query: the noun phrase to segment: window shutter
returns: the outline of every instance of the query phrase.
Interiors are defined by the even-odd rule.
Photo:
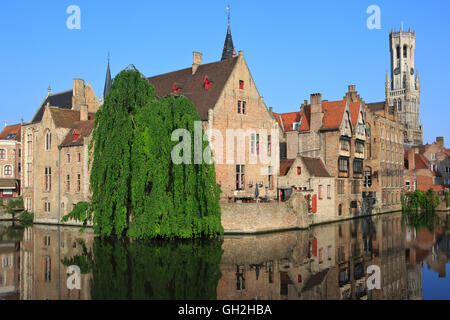
[[[312,209],[313,213],[316,213],[317,211],[317,195],[314,195],[312,201]]]
[[[312,252],[313,256],[317,256],[317,238],[314,238],[312,242]]]

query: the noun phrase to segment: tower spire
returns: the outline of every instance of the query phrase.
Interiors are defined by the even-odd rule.
[[[221,60],[223,60],[228,59],[233,57],[234,49],[231,33],[230,22],[230,7],[228,4],[227,8],[228,26],[228,27],[225,41],[223,51]]]
[[[106,76],[105,83],[104,91],[103,95],[103,99],[107,99],[106,98],[109,93],[111,86],[111,81],[110,64],[110,55],[108,51],[108,63]]]

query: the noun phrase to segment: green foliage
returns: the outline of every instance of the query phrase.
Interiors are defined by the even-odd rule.
[[[80,255],[74,256],[70,258],[65,258],[61,260],[61,263],[66,266],[76,265],[76,266],[80,267],[80,270],[81,274],[87,274],[92,271],[93,258],[93,254],[91,250],[88,251],[84,241],[81,239],[77,239],[77,243],[82,247],[82,254]]]
[[[89,210],[93,215],[94,231],[103,238],[112,235],[129,237],[137,239],[163,237],[168,238],[194,238],[204,236],[214,237],[222,233],[219,202],[220,190],[216,184],[214,164],[174,164],[171,159],[172,148],[179,142],[171,142],[172,132],[177,129],[187,129],[194,138],[194,121],[201,121],[192,103],[187,98],[168,97],[157,100],[153,87],[136,71],[122,71],[113,81],[112,88],[104,104],[98,112],[95,120],[91,150],[93,157],[91,177],[91,187],[93,195],[92,205]],[[92,215],[79,216],[74,215],[70,217],[86,219]],[[202,142],[203,150],[208,147],[208,142]],[[192,151],[190,162],[194,163],[194,156]],[[191,139],[191,146],[194,151],[194,139]]]
[[[120,299],[155,300],[212,300],[217,298],[217,286],[221,276],[220,263],[223,252],[221,248],[223,242],[219,239],[206,241],[202,240],[180,241],[146,241],[140,240],[130,243],[118,240],[109,240],[97,238],[94,243],[93,250],[91,289],[91,296],[93,300],[116,300]]]
[[[80,202],[75,205],[75,206],[71,212],[63,217],[61,220],[63,222],[68,222],[72,220],[83,222],[83,226],[81,230],[82,231],[87,227],[87,223],[92,220],[92,206],[90,203],[86,202]]]
[[[33,221],[34,217],[34,214],[27,211],[25,211],[20,215],[19,220],[22,221],[27,221],[25,222]]]
[[[92,204],[92,209],[94,213],[94,228],[97,234],[104,236],[109,236],[113,234],[120,236],[124,235],[129,223],[129,218],[131,211],[131,191],[130,184],[132,176],[131,167],[131,151],[133,143],[134,133],[133,117],[136,113],[137,109],[155,100],[155,94],[153,88],[142,78],[140,73],[136,71],[123,71],[113,80],[111,90],[102,106],[97,113],[95,119],[91,149],[93,157],[92,168],[90,179],[90,183],[93,195]]]
[[[9,214],[13,214],[13,215],[20,211],[21,211],[24,209],[24,205],[22,197],[16,198],[18,199],[8,201],[6,204],[7,205],[3,204],[1,205],[5,208]]]
[[[414,192],[406,195],[406,201],[402,201],[402,205],[403,211],[409,213],[413,212],[417,213],[425,211],[426,212],[434,212],[439,204],[439,197],[431,187],[426,193],[425,193],[418,189]]]

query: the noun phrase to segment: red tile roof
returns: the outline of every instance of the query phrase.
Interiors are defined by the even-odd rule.
[[[300,122],[301,116],[302,116],[302,112],[301,111],[299,112],[284,113],[278,114],[274,113],[274,115],[283,131],[285,132],[289,131],[293,131],[293,124],[296,122]]]
[[[322,130],[328,130],[339,129],[343,118],[346,105],[345,99],[340,101],[331,101],[333,102],[326,101],[322,102],[322,109],[324,113],[323,121]]]
[[[357,122],[361,106],[361,103],[359,102],[351,102],[353,103],[349,103],[349,107],[351,116],[352,122],[353,127],[356,127]]]
[[[306,105],[302,111],[303,116],[301,118],[301,122],[299,127],[299,131],[302,132],[306,132],[310,130],[310,121],[311,111],[311,107],[310,105]]]
[[[173,94],[174,84],[176,84],[178,89],[177,94],[185,96],[193,103],[198,113],[202,120],[208,120],[208,110],[213,108],[217,102],[221,93],[237,62],[239,57],[235,57],[221,61],[202,65],[199,66],[194,74],[192,74],[192,68],[188,68],[164,74],[151,77],[146,79],[154,86],[157,97],[162,97]],[[211,82],[211,86],[209,90],[205,90],[205,77]]]
[[[16,124],[14,125],[6,126],[0,134],[0,140],[14,140],[20,142],[21,140],[21,124]]]

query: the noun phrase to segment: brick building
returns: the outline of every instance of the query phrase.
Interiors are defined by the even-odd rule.
[[[229,25],[221,61],[203,64],[201,53],[194,52],[192,67],[148,78],[149,82],[155,87],[156,94],[160,97],[171,95],[186,96],[194,105],[202,121],[203,130],[209,134],[215,161],[216,179],[223,192],[221,196],[223,200],[235,198],[254,197],[257,184],[260,196],[277,197],[277,178],[279,171],[279,128],[276,120],[269,111],[257,89],[242,50],[236,57],[232,42],[230,29]]]
[[[88,146],[95,114],[99,107],[99,103],[89,82],[86,86],[82,79],[74,79],[72,90],[54,94],[48,94],[36,112],[30,123],[23,124],[22,138],[25,142],[22,146],[24,173],[22,177],[23,194],[25,209],[35,214],[34,222],[58,223],[63,216],[71,211],[74,205],[80,201],[89,201],[89,191]]]
[[[312,94],[310,104],[306,100],[299,112],[286,114],[274,114],[280,122],[280,126],[285,130],[281,145],[282,158],[294,159],[300,156],[321,159],[331,177],[335,179],[332,195],[334,201],[333,212],[337,213],[337,218],[353,217],[360,214],[362,203],[362,196],[361,189],[363,178],[364,146],[366,138],[365,123],[365,116],[360,101],[353,102],[346,99],[335,101],[322,100],[322,94]]]
[[[404,186],[406,192],[412,192],[418,189],[425,192],[431,188],[436,191],[439,192],[450,188],[450,151],[444,147],[444,137],[438,137],[434,143],[425,145],[414,146],[405,151],[404,164],[405,173],[404,174]]]
[[[21,127],[20,123],[15,125],[6,126],[1,133],[0,131],[0,197],[16,197],[20,195],[20,183],[22,170],[21,153]]]
[[[373,174],[371,179],[372,187],[367,186],[367,191],[374,191],[377,198],[376,205],[381,211],[393,211],[401,209],[401,197],[403,190],[402,179],[403,181],[403,164],[404,150],[403,127],[398,119],[396,109],[388,106],[385,102],[367,104],[367,125],[370,131],[370,135],[367,146],[370,148],[368,161],[366,161],[368,171],[372,170]]]

